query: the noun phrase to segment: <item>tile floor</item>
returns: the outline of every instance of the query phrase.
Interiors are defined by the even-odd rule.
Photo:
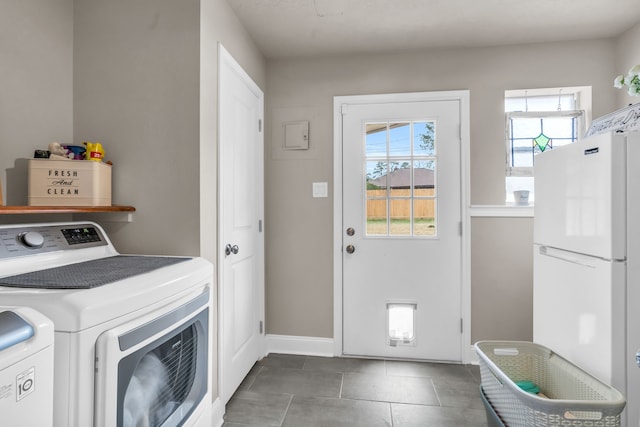
[[[227,405],[223,427],[269,426],[282,427],[387,426],[456,427],[487,427],[487,419],[479,393],[480,375],[478,366],[399,361],[334,358],[271,354],[256,364]]]

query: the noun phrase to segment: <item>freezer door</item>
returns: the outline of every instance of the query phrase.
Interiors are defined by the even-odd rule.
[[[625,259],[626,249],[625,225],[626,219],[626,167],[625,163],[626,141],[625,136],[608,133],[590,138],[540,154],[536,158],[534,173],[536,194],[534,222],[534,242],[540,244],[609,259]]]
[[[603,381],[614,386],[620,391],[624,391],[625,373],[625,288],[626,265],[622,262],[609,262],[596,258],[536,245],[534,249],[534,321],[533,336],[534,342],[546,346]]]

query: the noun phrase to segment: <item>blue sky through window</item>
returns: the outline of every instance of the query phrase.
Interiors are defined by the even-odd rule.
[[[430,132],[426,122],[413,122],[413,154],[412,151],[412,122],[394,122],[392,123],[367,123],[366,128],[370,130],[366,134],[365,145],[365,152],[367,160],[367,176],[373,176],[375,167],[378,162],[411,162],[412,156],[433,156],[435,152],[433,146],[425,146],[422,135]],[[387,138],[389,145],[389,152],[387,158]]]

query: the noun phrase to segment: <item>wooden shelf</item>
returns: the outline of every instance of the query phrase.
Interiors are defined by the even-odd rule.
[[[135,207],[131,206],[111,205],[113,206],[30,206],[0,206],[0,215],[15,214],[46,214],[65,213],[69,214],[86,213],[131,213],[136,211]]]

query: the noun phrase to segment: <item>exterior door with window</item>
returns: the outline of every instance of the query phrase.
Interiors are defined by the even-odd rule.
[[[343,247],[343,354],[352,355],[409,358],[460,362],[462,356],[461,305],[462,276],[460,100],[348,104],[342,106]]]

